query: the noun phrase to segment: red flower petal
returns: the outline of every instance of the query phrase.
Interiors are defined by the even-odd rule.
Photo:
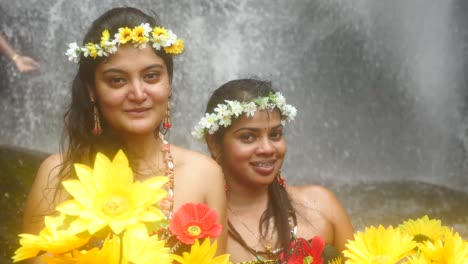
[[[323,260],[321,256],[325,245],[324,241],[320,236],[315,236],[310,242],[302,238],[298,238],[292,241],[286,251],[283,251],[280,255],[280,259],[282,263],[293,264],[300,264],[307,263],[307,260],[312,262],[309,264],[322,264]]]
[[[208,237],[213,238],[219,236],[222,230],[222,226],[217,223],[218,216],[216,211],[203,204],[186,203],[178,209],[171,220],[169,227],[170,231],[182,242],[186,244],[193,244],[196,239],[204,238]]]

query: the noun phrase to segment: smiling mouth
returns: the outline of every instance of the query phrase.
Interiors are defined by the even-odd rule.
[[[138,109],[133,109],[127,110],[124,112],[131,113],[141,113],[149,110],[149,108],[136,108]]]
[[[265,168],[269,168],[274,167],[275,163],[275,160],[271,160],[267,161],[263,161],[251,162],[251,163],[254,167]]]

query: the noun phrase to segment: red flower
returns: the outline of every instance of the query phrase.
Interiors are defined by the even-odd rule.
[[[178,240],[185,244],[193,244],[195,240],[207,237],[213,238],[219,236],[222,230],[222,226],[217,223],[218,216],[216,211],[203,204],[186,203],[178,209],[171,220],[169,228],[171,232],[175,235]]]
[[[280,259],[281,263],[294,264],[322,264],[323,260],[321,255],[325,246],[324,240],[320,236],[316,236],[309,241],[308,241],[303,238],[298,238],[292,241],[288,248],[280,254]]]

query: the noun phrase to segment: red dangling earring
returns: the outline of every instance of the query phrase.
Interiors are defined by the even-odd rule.
[[[286,187],[286,182],[284,178],[285,177],[282,177],[281,173],[278,173],[277,178],[277,180],[280,186],[285,187]]]
[[[165,135],[169,129],[170,129],[172,125],[171,125],[170,108],[170,102],[169,100],[167,107],[166,114],[164,118],[162,126],[163,126],[162,133],[163,134]]]
[[[92,133],[97,136],[101,135],[102,131],[101,125],[100,122],[99,112],[94,100],[92,98],[91,101],[93,104],[93,111],[94,125],[94,129],[93,127]]]

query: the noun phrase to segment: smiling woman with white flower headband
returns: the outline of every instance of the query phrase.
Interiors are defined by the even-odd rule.
[[[296,117],[296,108],[288,104],[282,94],[274,91],[269,82],[252,79],[241,79],[228,82],[214,92],[209,100],[204,117],[200,120],[192,134],[198,138],[205,139],[212,156],[221,166],[225,177],[228,206],[228,223],[229,233],[227,251],[234,263],[310,263],[327,263],[342,263],[340,252],[345,249],[345,243],[353,237],[353,228],[345,210],[333,193],[324,187],[312,185],[304,186],[286,186],[281,170],[287,148],[284,133],[284,126]]]
[[[174,33],[158,24],[156,20],[135,8],[124,7],[109,10],[93,22],[81,45],[74,43],[70,44],[66,54],[72,62],[78,63],[78,72],[73,82],[71,93],[71,102],[65,116],[65,128],[60,153],[51,156],[42,163],[27,201],[24,216],[24,232],[35,234],[43,228],[43,216],[55,213],[51,209],[66,198],[64,191],[60,184],[64,179],[76,177],[72,164],[79,163],[92,167],[97,151],[113,158],[120,148],[127,154],[136,179],[141,181],[157,175],[166,175],[169,179],[166,189],[169,195],[160,205],[167,219],[172,218],[172,212],[185,203],[204,203],[218,212],[220,225],[226,226],[226,203],[222,171],[216,162],[203,155],[168,143],[162,135],[171,128],[170,109],[170,99],[172,92],[173,56],[183,53],[184,42]],[[226,228],[218,238],[218,253],[224,252],[226,241]]]

